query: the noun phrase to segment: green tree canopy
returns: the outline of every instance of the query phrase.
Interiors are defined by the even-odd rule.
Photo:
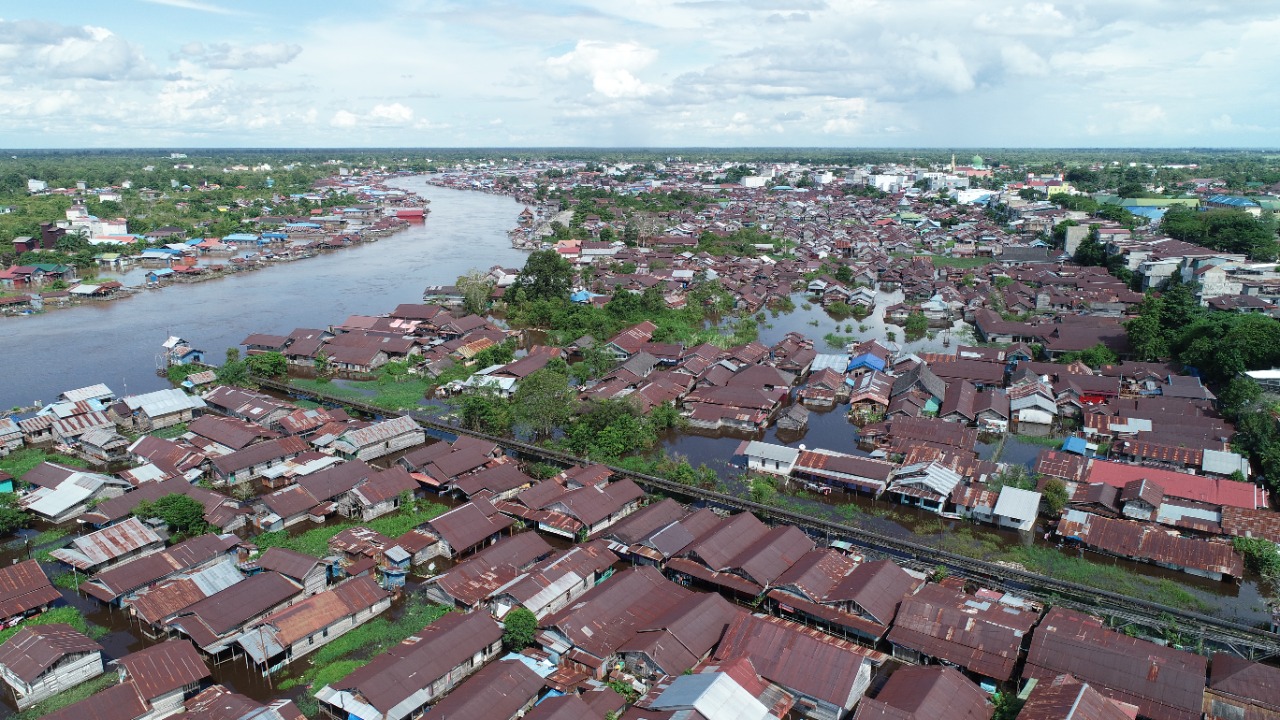
[[[172,492],[154,501],[141,501],[133,511],[133,515],[141,519],[159,518],[165,521],[172,533],[190,537],[206,532],[211,528],[204,518],[204,506],[198,501],[188,496]]]
[[[494,281],[487,274],[473,268],[464,275],[457,278],[456,285],[463,299],[463,309],[468,313],[483,316],[488,309],[490,296],[495,285]]]
[[[570,385],[567,374],[547,367],[531,374],[520,382],[512,399],[512,416],[517,424],[527,427],[537,436],[547,436],[573,419],[578,404],[576,392]]]
[[[27,512],[19,505],[17,493],[0,493],[0,535],[8,535],[28,525],[31,519]]]
[[[566,299],[572,287],[574,272],[572,265],[554,250],[550,249],[532,252],[516,280],[509,290],[514,294],[522,294],[526,300],[537,300],[548,299],[553,300]]]
[[[523,607],[517,607],[509,612],[503,619],[503,641],[507,648],[514,651],[518,651],[532,644],[537,631],[538,620],[534,613]]]
[[[262,377],[275,378],[284,377],[288,372],[288,362],[283,353],[272,351],[249,355],[245,361],[249,373]]]

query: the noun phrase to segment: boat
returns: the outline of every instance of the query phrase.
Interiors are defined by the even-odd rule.
[[[426,209],[421,207],[408,207],[404,208],[398,208],[394,211],[397,218],[406,219],[422,219],[426,213]]]

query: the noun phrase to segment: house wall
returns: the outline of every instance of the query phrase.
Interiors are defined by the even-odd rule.
[[[186,688],[179,688],[163,695],[150,700],[151,710],[138,720],[159,720],[184,711],[183,703],[186,695]]]
[[[180,412],[171,413],[152,418],[146,415],[146,420],[149,424],[150,429],[159,429],[190,421],[196,417],[194,410],[187,409]]]
[[[291,645],[285,663],[289,663],[302,657],[333,641],[342,635],[366,622],[389,608],[391,603],[391,599],[388,595],[370,608],[359,611],[356,615],[347,616],[327,627]]]
[[[8,668],[0,667],[0,676],[13,690],[18,709],[23,709],[103,673],[104,669],[101,652],[95,651],[65,658],[38,678],[29,686],[9,672]]]
[[[325,590],[327,586],[327,581],[328,577],[327,570],[322,564],[312,569],[302,581],[302,584],[304,588],[303,597],[307,597],[316,594]]]

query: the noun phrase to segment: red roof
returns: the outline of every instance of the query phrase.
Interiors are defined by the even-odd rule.
[[[1104,483],[1121,489],[1132,480],[1145,479],[1158,483],[1164,489],[1166,496],[1194,500],[1219,505],[1252,509],[1268,507],[1267,491],[1250,483],[1193,475],[1146,467],[1095,460],[1090,468],[1086,479],[1087,483]]]

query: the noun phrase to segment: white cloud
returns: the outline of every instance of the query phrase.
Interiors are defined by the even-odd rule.
[[[320,5],[300,14],[286,6],[265,3],[238,17],[225,0],[154,0],[159,6],[93,25],[68,23],[56,4],[29,5],[26,20],[0,20],[0,145],[23,146],[99,142],[126,145],[171,138],[202,145],[387,145],[431,143],[465,145],[726,145],[893,145],[1252,144],[1269,141],[1280,100],[1263,91],[1280,56],[1280,8],[1262,3],[1206,5],[1159,0],[1063,2],[1003,0],[840,0],[575,0],[571,4],[411,1],[385,6]]]
[[[615,43],[580,39],[573,50],[545,61],[550,76],[556,80],[564,81],[582,77],[589,79],[594,92],[611,99],[642,97],[654,93],[657,88],[640,80],[634,73],[652,63],[657,58],[657,52],[633,42]]]
[[[252,45],[243,45],[227,43],[217,43],[206,45],[200,42],[193,42],[182,46],[180,53],[193,61],[212,69],[231,69],[235,70],[261,68],[273,68],[290,62],[302,52],[302,47],[296,44],[286,43],[264,43]]]

